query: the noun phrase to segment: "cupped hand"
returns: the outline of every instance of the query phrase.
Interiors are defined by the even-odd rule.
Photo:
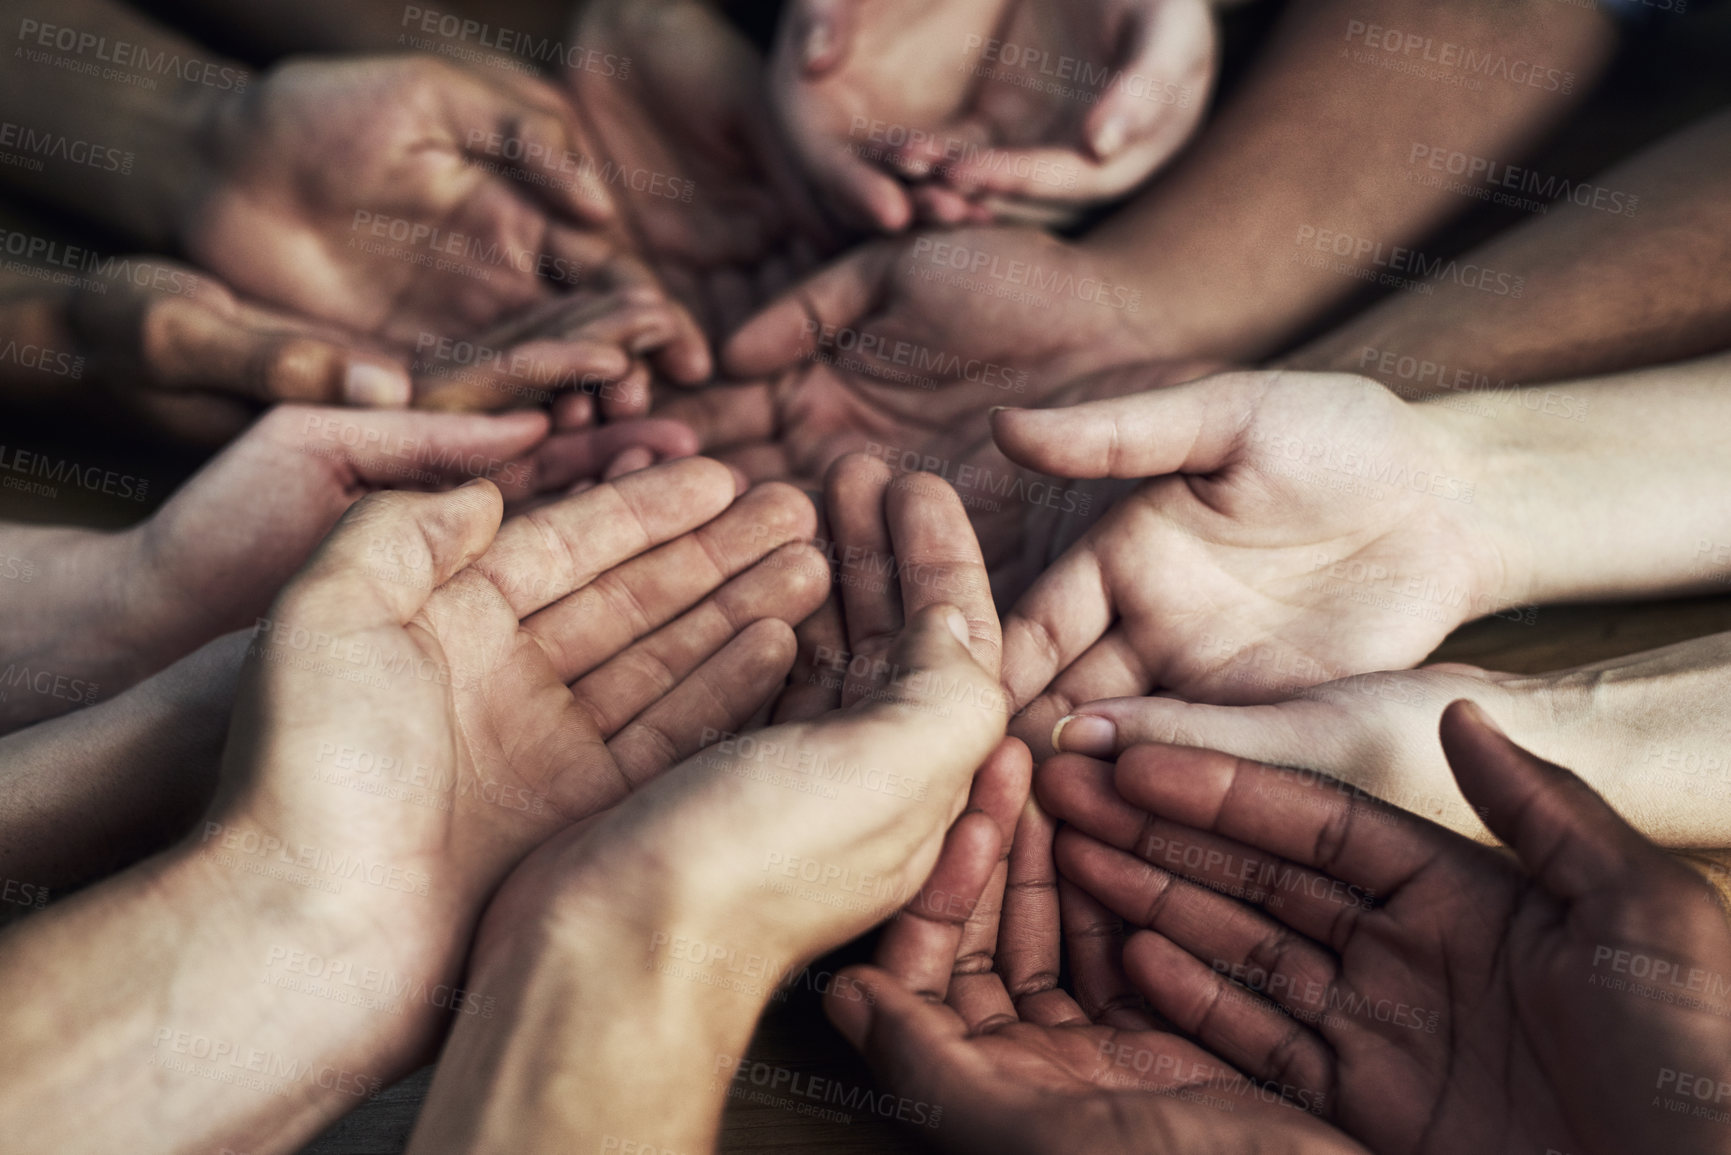
[[[847,625],[846,648],[824,670],[838,707],[808,720],[742,734],[712,733],[709,746],[606,815],[551,842],[516,871],[493,904],[475,944],[474,965],[479,972],[556,927],[577,934],[594,917],[637,928],[632,941],[643,954],[619,960],[632,968],[664,963],[673,936],[720,944],[774,963],[759,997],[798,965],[888,919],[927,879],[949,826],[963,809],[973,774],[1003,737],[1005,714],[997,683],[998,627],[978,550],[956,494],[934,477],[894,479],[880,464],[853,458],[838,465],[828,491],[838,550],[853,561],[840,575]],[[794,637],[784,629],[779,640],[791,663]],[[830,568],[819,563],[817,581],[827,589]]]
[[[139,631],[133,650],[145,675],[225,632],[252,625],[353,503],[370,493],[388,489],[427,489],[486,476],[514,503],[560,492],[574,483],[598,476],[620,454],[642,449],[658,457],[683,457],[694,451],[689,433],[668,422],[634,422],[549,437],[545,414],[519,413],[499,417],[364,411],[285,405],[271,410],[189,480],[150,518],[127,533],[126,620]],[[381,567],[396,564],[381,554]]]
[[[1296,778],[1288,771],[1194,748],[1144,746],[1125,753],[1102,791],[1099,765],[1067,755],[1042,768],[1039,796],[1075,829],[1059,837],[1057,860],[1064,875],[1135,927],[1121,962],[1158,1013],[1255,1078],[1310,1088],[1343,1130],[1377,1151],[1717,1152],[1725,1148],[1724,1100],[1731,1099],[1731,1014],[1723,977],[1731,936],[1720,899],[1704,880],[1647,842],[1578,778],[1515,747],[1474,705],[1461,703],[1444,713],[1441,739],[1462,792],[1514,855],[1483,846],[1330,782]]]
[[[594,175],[593,151],[571,109],[555,89],[537,80],[498,70],[470,70],[433,58],[406,56],[333,60],[305,59],[279,65],[243,94],[213,108],[205,134],[211,174],[179,224],[181,246],[200,264],[250,296],[411,349],[427,335],[468,338],[565,290],[579,288],[627,249],[612,222],[615,206]]]
[[[820,558],[799,542],[812,531],[813,510],[798,491],[770,485],[737,497],[733,473],[711,460],[688,459],[619,479],[501,524],[502,495],[484,480],[445,494],[381,493],[354,508],[277,601],[256,634],[225,756],[223,787],[192,853],[219,879],[257,846],[284,848],[259,862],[289,885],[330,892],[330,942],[312,943],[427,987],[455,983],[481,905],[520,858],[557,831],[611,806],[699,746],[705,730],[740,727],[780,683],[790,661],[784,636],[824,595]],[[377,1032],[395,1062],[419,1056],[442,1020],[437,1002],[424,1001],[404,1017],[382,1017]]]
[[[834,242],[777,136],[765,105],[763,63],[756,49],[703,0],[599,0],[580,6],[570,39],[585,51],[568,59],[563,78],[605,159],[596,166],[595,179],[612,194],[646,258],[680,299],[693,308],[709,333],[719,339],[757,305],[807,270]]]
[[[932,5],[895,0],[798,0],[785,15],[770,70],[776,110],[804,165],[838,212],[857,224],[895,232],[917,219],[943,224],[982,223],[1005,219],[1056,220],[1134,189],[1183,145],[1201,121],[1217,64],[1213,18],[1205,0],[969,0]]]
[[[1043,564],[1046,532],[1028,523],[1091,516],[1093,497],[1005,459],[993,442],[988,415],[994,407],[1054,405],[1187,379],[1203,369],[1182,363],[1148,364],[1135,373],[1102,373],[1107,366],[1142,361],[1148,356],[1135,296],[1076,249],[1035,229],[994,228],[930,234],[874,243],[844,257],[781,297],[745,326],[723,350],[724,369],[751,384],[716,387],[669,401],[657,411],[693,426],[706,450],[732,461],[752,476],[815,478],[846,452],[866,451],[900,467],[936,472],[956,486],[971,514],[993,572],[1029,553]]]
[[[1028,794],[1030,763],[1026,749],[1012,738],[980,770],[966,814],[952,828],[932,877],[881,937],[874,965],[843,971],[825,1002],[829,1016],[892,1093],[925,1109],[927,1138],[942,1150],[1047,1154],[1053,1152],[1199,1152],[1215,1154],[1359,1152],[1363,1150],[1305,1113],[1320,1108],[1304,1090],[1259,1085],[1145,1013],[1135,992],[1066,991],[1058,987],[1058,885],[1052,865],[1053,824]],[[1064,897],[1064,917],[1073,918],[1086,897],[1073,892]],[[1097,954],[1104,941],[1073,943],[1071,949]]]
[[[1305,687],[1366,671],[1400,669],[1419,663],[1459,623],[1506,607],[1517,563],[1487,513],[1474,506],[1474,464],[1455,428],[1360,377],[1263,372],[1236,373],[1063,410],[999,412],[993,419],[999,447],[1014,461],[1064,477],[1146,478],[1034,583],[1006,619],[1006,682],[1018,706],[1028,706],[1016,729],[1040,757],[1050,749],[1051,726],[1079,703],[1166,690],[1190,700],[1233,704],[1277,701]]]

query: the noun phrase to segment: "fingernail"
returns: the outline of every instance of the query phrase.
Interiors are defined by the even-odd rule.
[[[1470,699],[1460,699],[1459,703],[1463,710],[1473,715],[1480,724],[1493,733],[1506,738],[1506,732],[1477,702]]]
[[[818,21],[813,23],[806,38],[804,56],[805,65],[809,68],[815,66],[830,54],[833,48],[834,40],[832,28],[826,21]]]
[[[1000,405],[991,407],[988,412],[988,419],[996,415],[997,413],[1010,410],[1015,407]]]
[[[343,392],[345,403],[353,406],[375,408],[401,408],[408,405],[411,395],[411,383],[401,370],[373,363],[356,361],[349,364],[344,375]]]
[[[1123,114],[1114,114],[1107,119],[1096,132],[1093,143],[1095,154],[1103,159],[1113,156],[1123,147],[1127,133],[1127,125]]]
[[[1117,734],[1115,724],[1108,719],[1094,715],[1069,715],[1059,720],[1052,731],[1052,745],[1059,751],[1079,754],[1092,757],[1108,757],[1117,749]]]
[[[946,622],[952,634],[963,646],[969,646],[971,642],[971,634],[966,617],[959,610],[951,609],[946,614]]]

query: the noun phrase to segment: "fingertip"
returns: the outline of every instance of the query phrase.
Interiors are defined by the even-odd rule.
[[[413,382],[402,365],[370,359],[351,358],[344,370],[342,389],[344,403],[351,406],[384,409],[402,409],[409,406],[413,393]]]
[[[882,983],[894,981],[887,973],[875,967],[858,966],[844,969],[837,976],[823,1003],[826,1016],[854,1049],[863,1053],[870,1034],[875,1007],[879,1000]],[[844,982],[851,994],[844,995],[841,988]]]

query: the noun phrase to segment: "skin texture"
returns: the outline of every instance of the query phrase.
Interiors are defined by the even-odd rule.
[[[927,6],[891,0],[802,0],[786,10],[769,72],[776,111],[808,174],[838,214],[863,227],[896,233],[917,218],[937,224],[988,223],[996,219],[1054,219],[1130,191],[1181,147],[1199,122],[1216,65],[1212,18],[1201,0],[1133,0],[1060,4],[1036,0],[983,0]],[[1016,46],[1006,57],[1000,44]]]
[[[782,977],[890,915],[925,883],[982,762],[981,779],[1018,778],[1026,794],[1027,754],[1013,743],[993,753],[1003,734],[996,623],[981,559],[956,494],[934,479],[893,479],[878,463],[848,458],[832,474],[830,495],[842,507],[836,530],[846,547],[896,561],[893,573],[845,585],[850,644],[875,674],[850,687],[836,709],[813,719],[724,740],[666,774],[605,815],[548,843],[515,872],[496,896],[477,934],[470,964],[476,991],[497,995],[503,1015],[464,1021],[454,1034],[411,1146],[413,1152],[589,1148],[611,1135],[651,1136],[673,1150],[706,1150],[714,1143],[726,1087],[758,1014]],[[709,982],[679,943],[721,943],[745,958],[770,960],[762,981]],[[836,902],[765,885],[769,861],[822,861],[854,880],[828,883]],[[848,780],[827,791],[801,788],[798,778],[842,765],[870,768],[917,767],[918,782],[879,789]]]
[[[1038,790],[1076,831],[1059,836],[1058,869],[1133,929],[1122,950],[1122,973],[1157,1013],[1254,1077],[1305,1087],[1324,1097],[1330,1120],[1373,1150],[1432,1151],[1725,1151],[1724,1124],[1695,1112],[1694,1076],[1724,1082],[1731,1021],[1709,985],[1731,950],[1731,927],[1713,889],[1640,836],[1578,778],[1516,747],[1472,704],[1457,704],[1443,716],[1441,740],[1464,794],[1514,854],[1479,846],[1421,819],[1321,781],[1295,782],[1289,771],[1190,748],[1140,746],[1119,759],[1107,791],[1078,794],[1063,782],[1090,771],[1069,755],[1046,765]],[[1616,976],[1619,963],[1637,955],[1675,964],[1676,985],[1654,989]],[[1074,933],[1111,938],[1110,916]]]
[[[784,615],[798,620],[823,596],[806,546],[813,513],[801,494],[772,486],[737,497],[734,475],[715,462],[691,458],[604,484],[501,525],[502,494],[484,479],[446,494],[380,493],[353,509],[277,601],[252,645],[224,755],[222,787],[199,832],[181,846],[34,916],[0,941],[0,968],[29,1008],[0,1024],[7,1046],[31,1071],[0,1094],[7,1133],[33,1135],[63,1151],[102,1151],[149,1136],[152,1151],[205,1147],[292,1152],[357,1101],[353,1087],[390,1083],[427,1060],[457,1010],[483,1012],[454,992],[481,907],[512,868],[542,840],[604,808],[698,747],[704,728],[739,728],[779,685],[791,658]],[[310,1064],[279,1096],[152,1060],[175,1052],[176,1031]],[[303,997],[268,981],[291,973],[296,951],[343,959],[405,983],[366,1005]],[[111,1111],[71,1110],[98,1087]],[[119,954],[130,959],[124,984],[103,972]],[[314,1072],[350,1072],[343,1086]]]

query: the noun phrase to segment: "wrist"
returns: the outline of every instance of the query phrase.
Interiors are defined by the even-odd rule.
[[[706,976],[667,966],[668,943],[680,936],[650,930],[651,919],[619,914],[619,904],[573,902],[561,897],[559,912],[534,921],[527,933],[514,934],[506,948],[475,957],[474,992],[494,1014],[491,1020],[466,1016],[457,1023],[411,1149],[417,1155],[438,1151],[601,1150],[633,1142],[648,1150],[697,1151],[712,1150],[733,1069],[747,1045],[767,997],[704,980]]]
[[[1537,594],[1535,576],[1538,543],[1529,506],[1542,490],[1543,478],[1536,475],[1530,456],[1519,445],[1484,438],[1482,419],[1475,413],[1457,411],[1443,402],[1405,403],[1428,427],[1442,473],[1456,482],[1448,490],[1463,496],[1446,510],[1458,535],[1456,546],[1471,565],[1471,594],[1462,600],[1459,624],[1512,608],[1532,605]]]

